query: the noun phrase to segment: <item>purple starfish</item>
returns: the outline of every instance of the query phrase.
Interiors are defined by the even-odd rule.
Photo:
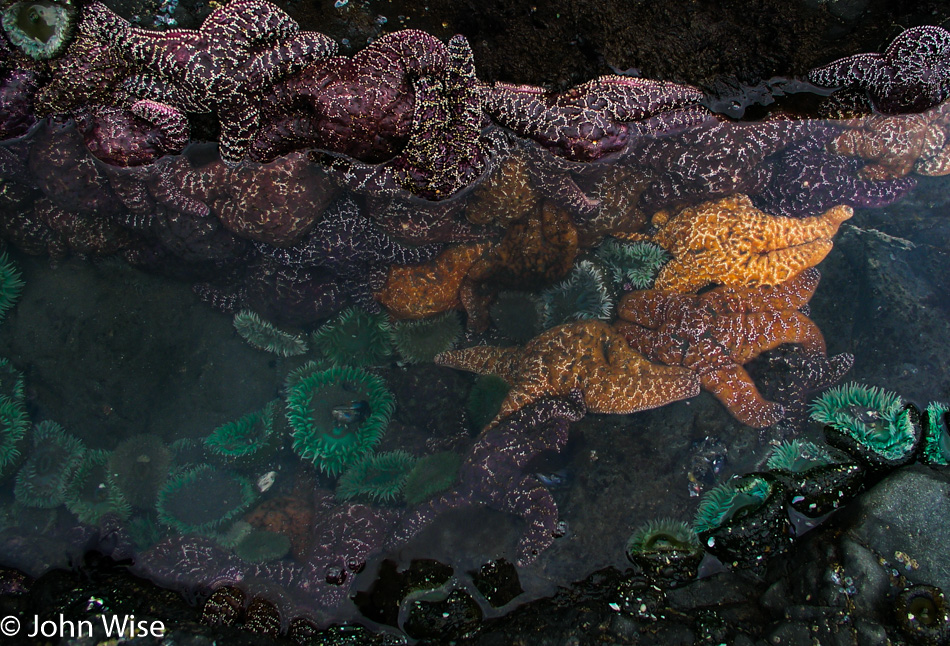
[[[465,507],[484,506],[514,514],[525,520],[527,528],[519,543],[516,564],[524,566],[535,560],[554,540],[558,516],[557,506],[550,492],[533,474],[525,473],[525,468],[532,459],[543,451],[560,451],[567,442],[569,423],[580,419],[587,412],[580,391],[573,391],[568,398],[543,398],[519,410],[486,431],[467,453],[460,471],[460,482],[455,488],[428,502],[424,503],[409,514],[394,536],[393,541],[397,544],[408,540],[444,512]]]
[[[328,207],[311,231],[301,242],[293,246],[280,248],[262,244],[258,244],[259,251],[287,267],[300,268],[322,268],[336,277],[341,290],[358,304],[376,309],[378,305],[372,297],[373,291],[381,288],[390,264],[405,265],[429,261],[442,249],[442,245],[434,244],[417,247],[403,243],[381,230],[375,222],[364,214],[352,197],[344,196]]]
[[[482,115],[471,48],[466,38],[456,35],[447,44],[447,65],[441,76],[424,76],[413,83],[414,102],[412,123],[406,145],[395,157],[380,164],[372,165],[341,157],[323,157],[330,167],[341,171],[346,188],[375,195],[394,195],[404,191],[429,200],[443,200],[475,182],[485,169],[486,157],[480,135]]]
[[[330,38],[315,32],[301,32],[296,22],[276,6],[262,0],[238,0],[216,9],[197,30],[150,31],[134,27],[100,3],[94,3],[86,9],[91,34],[131,59],[134,75],[125,82],[124,90],[130,98],[148,98],[184,112],[216,112],[221,125],[220,145],[222,158],[229,163],[240,161],[244,156],[258,127],[262,90],[303,69],[312,62],[335,54],[337,46]]]
[[[129,109],[110,107],[96,107],[90,110],[80,111],[75,115],[77,127],[83,136],[86,147],[96,158],[108,164],[121,167],[139,166],[151,163],[165,155],[180,153],[188,143],[190,132],[188,122],[181,113],[163,104],[148,100],[138,100]]]
[[[892,41],[884,53],[864,53],[843,58],[809,72],[808,80],[821,87],[856,87],[866,92],[877,110],[887,113],[921,112],[942,102],[950,96],[950,32],[938,26],[919,26],[904,31]]]
[[[318,148],[366,162],[382,162],[398,154],[408,142],[412,126],[414,105],[413,80],[428,76],[442,76],[449,56],[444,44],[429,34],[416,30],[404,30],[382,36],[352,57],[335,57],[317,62],[275,86],[271,95],[264,101],[262,126],[252,145],[251,158],[260,161],[268,161],[293,150]]]
[[[7,73],[0,83],[0,141],[24,135],[36,122],[36,117],[34,113],[34,98],[39,87],[38,78],[34,72],[23,70],[14,70]]]
[[[744,190],[755,177],[756,167],[768,156],[795,142],[805,139],[818,139],[823,142],[837,131],[832,127],[810,120],[799,121],[782,119],[755,123],[739,123],[708,121],[702,126],[696,127],[674,136],[648,139],[633,149],[628,157],[633,161],[654,168],[659,176],[641,196],[641,203],[653,211],[675,203],[694,203]]]
[[[756,207],[770,214],[792,217],[805,217],[820,213],[836,205],[843,204],[859,207],[879,207],[886,206],[900,199],[917,184],[913,177],[876,181],[860,179],[857,174],[866,162],[858,158],[841,156],[826,151],[822,140],[811,140],[783,151],[759,167],[755,190],[748,191]]]
[[[661,129],[664,115],[669,112],[673,124],[678,126],[682,116],[675,111],[691,104],[698,104],[703,95],[697,88],[668,82],[620,76],[603,76],[559,94],[548,93],[540,87],[499,83],[483,87],[483,108],[495,122],[513,131],[520,136],[532,139],[553,153],[577,161],[592,161],[623,150],[633,138],[641,133],[635,122],[653,119],[652,128]]]

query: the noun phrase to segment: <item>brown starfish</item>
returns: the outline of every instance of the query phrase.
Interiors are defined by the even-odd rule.
[[[660,406],[699,394],[699,382],[693,371],[677,366],[666,366],[652,363],[629,346],[624,337],[603,321],[582,321],[559,326],[546,331],[522,347],[481,346],[445,352],[436,356],[435,363],[482,374],[493,374],[505,379],[512,387],[498,414],[488,427],[496,425],[500,420],[543,397],[566,397],[575,389],[580,391],[587,408],[590,412],[623,414]]]

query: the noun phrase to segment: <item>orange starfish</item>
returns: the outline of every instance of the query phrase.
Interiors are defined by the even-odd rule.
[[[806,353],[825,355],[825,343],[821,332],[811,320],[799,311],[812,297],[821,275],[813,267],[779,286],[739,287],[721,286],[697,296],[652,290],[632,292],[623,298],[618,314],[625,321],[617,324],[615,328],[626,337],[632,347],[653,360],[669,365],[687,367],[698,375],[704,388],[714,394],[737,420],[752,427],[760,428],[772,425],[785,416],[783,407],[762,397],[743,365],[763,352],[787,343],[801,344]]]
[[[418,319],[461,307],[459,293],[462,282],[472,266],[490,247],[490,243],[480,243],[453,247],[444,251],[432,261],[421,265],[391,266],[383,288],[373,296],[396,319]]]
[[[683,209],[671,217],[661,211],[653,219],[661,228],[651,239],[668,251],[674,258],[661,269],[654,285],[655,289],[682,293],[693,292],[712,283],[735,286],[775,286],[822,261],[832,248],[832,239],[842,222],[852,217],[853,211],[849,206],[836,206],[821,215],[798,219],[770,215],[756,209],[746,195],[738,194]]]
[[[837,154],[860,157],[871,162],[858,173],[861,177],[871,180],[884,180],[902,177],[913,171],[923,175],[937,176],[950,175],[950,103],[946,102],[923,113],[900,115],[885,115],[877,114],[864,119],[857,119],[847,122],[850,128],[838,136],[827,145],[829,151]]]
[[[686,368],[653,364],[630,347],[623,336],[602,321],[582,321],[559,326],[546,331],[522,347],[481,346],[441,353],[435,359],[436,363],[482,374],[494,374],[506,380],[512,386],[496,417],[488,426],[493,426],[507,416],[544,396],[566,397],[575,389],[580,390],[588,410],[595,413],[612,413],[623,414],[660,406],[699,394],[699,382],[695,374]]]

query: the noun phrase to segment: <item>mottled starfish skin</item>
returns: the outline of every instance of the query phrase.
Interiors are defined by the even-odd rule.
[[[0,83],[0,141],[21,136],[27,133],[37,120],[34,111],[34,101],[39,85],[39,78],[35,72],[24,70],[13,70],[6,73]]]
[[[559,94],[552,94],[539,87],[498,83],[483,88],[483,108],[495,122],[523,137],[532,139],[553,153],[576,161],[592,161],[623,150],[640,131],[632,122],[654,119],[653,129],[660,129],[665,113],[669,112],[671,120],[678,128],[680,115],[676,113],[677,108],[700,102],[702,94],[698,89],[674,83],[619,76],[603,76]]]
[[[557,506],[551,494],[533,474],[524,471],[535,456],[548,451],[558,452],[566,445],[570,422],[579,420],[586,412],[580,391],[572,391],[564,398],[546,397],[529,404],[484,432],[465,456],[459,475],[459,484],[451,490],[413,510],[394,533],[393,542],[398,545],[408,540],[444,513],[456,509],[485,506],[518,516],[526,522],[527,527],[519,541],[516,565],[526,566],[535,560],[555,539],[558,516]]]
[[[382,288],[388,268],[393,264],[403,265],[427,262],[440,253],[441,245],[412,246],[403,243],[381,230],[372,219],[365,215],[352,197],[344,196],[328,207],[306,238],[294,246],[281,248],[260,245],[258,249],[284,266],[304,268],[322,268],[336,277],[342,291],[360,305],[374,308],[378,307],[372,297],[372,291]]]
[[[473,55],[468,41],[463,36],[454,36],[447,45],[447,62],[445,72],[438,77],[425,76],[413,82],[414,99],[413,120],[406,145],[395,157],[380,164],[370,165],[340,157],[324,160],[332,167],[341,171],[346,188],[362,193],[390,195],[403,191],[430,200],[443,200],[475,182],[485,169],[485,153],[480,137],[482,115],[479,95],[477,91]]]
[[[419,319],[462,307],[460,293],[463,282],[473,264],[487,252],[492,244],[483,242],[453,246],[444,251],[430,262],[418,265],[393,265],[389,268],[384,285],[374,294],[376,300],[396,319]]]
[[[616,327],[633,348],[655,361],[668,365],[688,367],[700,378],[703,388],[713,393],[740,423],[757,428],[770,426],[783,418],[784,410],[782,405],[764,400],[742,366],[763,352],[787,343],[800,344],[807,353],[825,355],[825,342],[818,327],[799,310],[808,303],[818,284],[820,276],[817,270],[809,269],[776,287],[718,287],[697,296],[653,290],[631,292],[620,302],[619,315],[626,323],[618,323]]]
[[[58,240],[50,245],[49,250],[52,256],[63,257],[68,249],[84,255],[110,255],[132,245],[133,237],[129,232],[121,228],[112,218],[95,213],[87,213],[81,214],[63,209],[47,199],[39,199],[35,205],[35,216],[51,230]]]
[[[796,219],[773,216],[756,209],[746,195],[737,195],[683,209],[661,224],[661,229],[650,239],[674,256],[659,273],[654,285],[657,290],[680,292],[692,292],[711,283],[735,286],[777,285],[822,261],[833,247],[832,240],[841,223],[852,216],[853,210],[846,206],[838,206],[818,216]],[[660,212],[661,220],[667,214]]]
[[[858,171],[859,178],[871,180],[884,180],[902,177],[912,172],[930,176],[938,176],[950,173],[950,146],[947,141],[950,128],[950,102],[945,102],[923,113],[897,116],[877,115],[848,122],[848,129],[827,144],[827,150],[835,154],[859,157],[870,162]]]
[[[222,158],[229,163],[243,158],[259,125],[260,95],[276,82],[305,68],[310,62],[336,54],[336,44],[325,36],[312,32],[300,32],[296,23],[276,6],[262,0],[237,0],[215,10],[197,30],[150,31],[134,27],[99,3],[94,3],[85,10],[91,21],[92,34],[129,57],[136,76],[125,85],[129,95],[168,103],[181,111],[217,113],[221,126],[220,142]]]
[[[695,203],[743,190],[756,180],[754,170],[765,158],[795,142],[805,139],[827,139],[838,130],[821,122],[780,119],[751,124],[709,121],[675,136],[648,139],[636,147],[630,157],[656,170],[657,177],[641,198],[641,203],[652,212],[671,204]]]
[[[555,327],[534,338],[523,347],[504,347],[482,346],[440,353],[435,359],[436,363],[477,373],[498,375],[512,386],[490,428],[512,413],[544,397],[564,397],[574,390],[580,391],[587,409],[592,412],[624,414],[657,407],[696,395],[699,390],[698,380],[690,370],[681,367],[656,365],[630,348],[623,336],[601,321],[581,321]]]
[[[860,54],[843,58],[809,72],[807,80],[824,87],[857,87],[866,92],[877,110],[887,113],[919,112],[939,104],[950,96],[950,32],[940,27],[932,26],[921,26],[905,30],[889,46],[883,54],[875,53]]]
[[[110,107],[97,107],[76,114],[77,127],[82,134],[86,146],[90,153],[102,162],[120,167],[131,167],[149,164],[165,155],[181,153],[189,141],[190,129],[187,121],[181,113],[163,104],[148,100],[138,100],[129,109]]]
[[[465,206],[461,200],[453,200],[434,202],[417,198],[371,198],[367,199],[367,211],[382,230],[404,242],[416,245],[422,245],[434,243],[456,243],[477,241],[492,237],[496,233],[487,227],[471,224],[461,216]]]
[[[914,177],[875,181],[862,179],[859,174],[865,163],[862,159],[829,153],[819,141],[809,141],[789,148],[760,166],[758,170],[762,179],[759,189],[751,195],[754,204],[765,212],[788,218],[806,218],[834,206],[844,204],[858,207],[875,208],[887,206],[902,198],[917,184]]]
[[[186,155],[169,159],[147,174],[150,191],[158,203],[186,215],[217,218],[226,229],[244,238],[273,245],[286,245],[296,243],[311,229],[322,211],[333,199],[337,192],[322,172],[311,165],[304,153],[293,153],[268,164],[246,163],[231,169],[220,158],[195,167]]]
[[[483,331],[489,324],[488,308],[499,288],[529,289],[550,284],[565,277],[571,270],[578,252],[578,235],[569,214],[550,201],[545,201],[534,210],[508,226],[503,239],[473,263],[462,284],[460,294],[461,302],[468,315],[468,329]]]
[[[252,146],[251,157],[259,161],[268,161],[293,150],[305,148],[319,148],[366,162],[382,162],[395,156],[405,147],[411,132],[415,102],[412,81],[425,76],[440,76],[444,71],[448,60],[446,46],[431,35],[415,30],[404,30],[382,36],[351,58],[335,57],[317,62],[275,86],[272,97],[263,102],[264,120]]]

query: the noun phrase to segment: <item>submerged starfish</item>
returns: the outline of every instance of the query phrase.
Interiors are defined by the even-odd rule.
[[[826,87],[856,86],[867,92],[876,108],[886,113],[918,112],[939,104],[950,96],[950,32],[938,26],[919,26],[904,31],[892,41],[884,53],[865,53],[843,58],[809,72],[808,79],[815,84]]]
[[[698,394],[699,385],[695,375],[685,368],[654,364],[630,348],[623,336],[602,321],[583,321],[561,325],[546,331],[522,347],[504,347],[482,346],[445,352],[436,356],[435,363],[482,374],[493,374],[505,379],[512,387],[498,414],[488,427],[495,426],[505,417],[542,397],[565,397],[574,389],[580,390],[586,407],[592,412],[625,414],[660,406]]]
[[[852,208],[845,206],[838,206],[819,216],[797,219],[769,215],[756,209],[746,195],[739,194],[683,209],[665,221],[666,212],[659,213],[660,229],[651,239],[674,257],[660,272],[655,283],[655,289],[679,292],[690,292],[712,283],[737,286],[776,285],[821,262],[832,248],[832,239],[842,222],[853,216]]]
[[[712,392],[741,423],[758,428],[772,425],[784,416],[784,408],[779,404],[764,400],[742,366],[763,352],[787,343],[799,343],[809,355],[825,355],[825,342],[818,327],[798,310],[808,303],[818,284],[820,275],[816,269],[808,269],[790,280],[775,287],[718,287],[697,296],[653,290],[632,292],[622,300],[618,314],[625,322],[617,324],[617,330],[625,336],[632,347],[651,359],[668,365],[688,367],[698,375],[704,388]]]

